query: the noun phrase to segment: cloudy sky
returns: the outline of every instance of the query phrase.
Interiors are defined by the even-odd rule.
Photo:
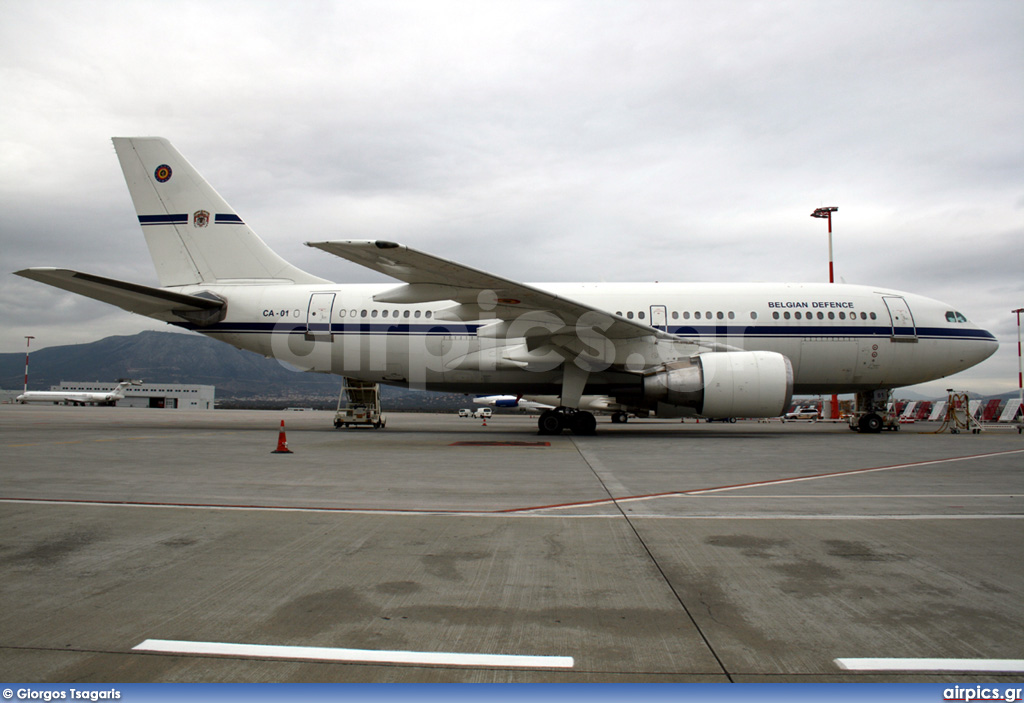
[[[170,327],[9,274],[27,266],[59,266],[155,285],[156,278],[113,150],[111,136],[158,135],[168,137],[275,250],[305,270],[342,283],[385,279],[302,244],[306,240],[385,237],[512,278],[529,281],[827,281],[827,225],[808,216],[816,206],[834,205],[836,273],[847,282],[888,286],[946,300],[1001,339],[998,355],[956,379],[956,386],[993,393],[1016,388],[1016,322],[1009,310],[1024,306],[1024,5],[1020,0],[792,2],[691,1],[469,2],[65,2],[39,0],[0,4],[0,341],[0,352],[22,351],[30,333],[37,348]],[[949,380],[914,389],[940,393]]]

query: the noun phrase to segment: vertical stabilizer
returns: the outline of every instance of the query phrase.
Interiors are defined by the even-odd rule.
[[[227,203],[165,138],[148,137],[144,138],[114,138],[113,142],[142,228],[162,286],[241,282],[321,283],[326,282],[291,265],[270,249],[243,221]]]

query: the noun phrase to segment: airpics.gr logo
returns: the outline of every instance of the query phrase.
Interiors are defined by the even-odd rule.
[[[171,178],[172,170],[170,166],[165,164],[163,164],[155,168],[154,175],[157,180],[162,183],[167,182]]]

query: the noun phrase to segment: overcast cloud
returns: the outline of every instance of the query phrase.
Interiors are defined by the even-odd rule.
[[[340,283],[386,279],[301,244],[307,240],[385,237],[519,280],[806,281],[827,279],[826,226],[808,215],[818,205],[835,205],[836,272],[845,282],[886,285],[948,301],[1001,339],[998,355],[952,383],[990,394],[1016,387],[1016,326],[1010,310],[1024,304],[1024,2],[1006,1],[696,2],[148,2],[38,2],[0,5],[0,236],[4,274],[0,278],[0,351],[19,351],[30,333],[36,348],[170,327],[9,274],[27,266],[61,266],[154,285],[157,281],[111,143],[111,136],[161,135],[169,138],[274,249],[300,267]],[[915,390],[934,393],[951,384],[946,380]]]

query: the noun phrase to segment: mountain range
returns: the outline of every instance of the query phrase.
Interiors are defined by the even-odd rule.
[[[63,381],[114,382],[120,378],[140,379],[148,383],[198,384],[215,386],[218,407],[249,407],[299,405],[334,409],[343,380],[337,375],[299,372],[275,360],[196,334],[146,331],[132,336],[113,336],[89,343],[44,348],[30,353],[29,390],[47,390]],[[463,394],[437,393],[382,386],[382,406],[394,410],[451,410],[471,404]],[[0,353],[0,389],[22,389],[24,380],[25,353]]]

